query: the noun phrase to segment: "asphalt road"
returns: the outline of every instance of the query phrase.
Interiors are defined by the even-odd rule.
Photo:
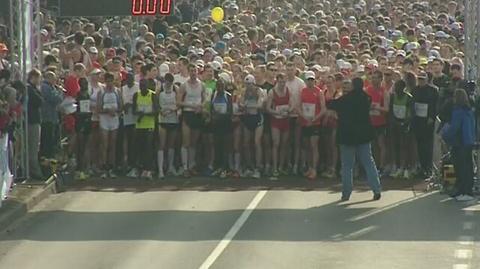
[[[370,201],[372,194],[360,187],[352,196],[351,201],[339,203],[339,196],[334,187],[317,185],[302,189],[283,187],[277,182],[274,189],[252,184],[258,188],[239,187],[235,189],[227,189],[228,183],[223,183],[223,187],[195,188],[184,184],[176,188],[171,184],[165,184],[160,187],[124,188],[76,188],[64,193],[54,195],[41,203],[8,231],[0,234],[0,268],[31,269],[52,269],[215,268],[259,268],[263,269],[296,268],[360,269],[427,268],[441,269],[446,268],[480,268],[480,204],[461,204],[437,193],[424,194],[403,188],[386,189],[380,202]]]

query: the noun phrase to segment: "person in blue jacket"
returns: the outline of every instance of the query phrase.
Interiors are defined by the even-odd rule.
[[[454,106],[450,123],[445,126],[442,131],[442,136],[445,142],[451,147],[454,166],[456,176],[455,191],[451,196],[455,198],[458,201],[470,201],[474,199],[473,194],[473,182],[474,172],[472,154],[472,149],[476,139],[475,136],[475,117],[469,101],[468,95],[464,89],[456,89],[454,93]]]

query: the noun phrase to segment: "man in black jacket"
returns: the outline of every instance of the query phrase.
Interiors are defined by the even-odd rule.
[[[374,194],[373,200],[379,200],[381,197],[381,186],[377,169],[373,157],[371,149],[371,142],[374,138],[374,130],[370,120],[371,98],[363,91],[363,79],[356,78],[351,81],[348,80],[344,81],[344,95],[338,99],[334,100],[327,105],[329,109],[336,111],[338,117],[337,142],[340,146],[342,167],[341,172],[343,188],[342,193],[342,201],[349,200],[353,187],[352,181],[355,162],[355,157],[358,157],[366,173],[368,182]]]
[[[418,86],[413,92],[413,104],[414,102],[413,113],[412,126],[417,140],[418,154],[421,167],[421,176],[428,178],[431,174],[433,158],[433,152],[434,130],[436,115],[437,103],[439,99],[439,89],[430,83],[429,82],[429,77],[426,72],[423,71],[418,74]]]
[[[44,179],[42,173],[39,163],[38,157],[40,146],[41,124],[41,110],[44,100],[41,91],[39,89],[42,77],[40,70],[34,69],[28,74],[28,84],[27,88],[28,94],[28,117],[27,121],[28,125],[28,159],[30,171],[30,178],[41,180]]]

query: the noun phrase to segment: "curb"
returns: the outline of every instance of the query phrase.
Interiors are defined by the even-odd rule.
[[[14,205],[0,215],[0,232],[4,231],[13,223],[17,220],[24,216],[34,207],[47,198],[52,194],[58,193],[57,192],[56,180],[55,176],[51,176],[45,183],[43,187],[39,188],[32,193],[28,198],[23,201],[15,201]],[[36,185],[24,184],[26,185],[17,185],[17,188],[31,188]]]

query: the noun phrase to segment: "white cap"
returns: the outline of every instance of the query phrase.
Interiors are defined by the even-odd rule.
[[[222,69],[222,64],[217,61],[214,61],[210,63],[210,65],[214,71],[221,71]]]
[[[416,42],[411,42],[405,45],[405,50],[406,52],[410,52],[410,51],[415,49],[419,49],[419,44]]]
[[[102,70],[98,68],[93,69],[90,73],[90,75],[94,75],[102,73]]]
[[[309,71],[305,72],[305,78],[306,80],[311,79],[315,79],[315,73],[312,71]]]
[[[213,61],[215,61],[221,64],[222,66],[224,62],[224,61],[222,57],[218,56],[214,57]]]
[[[159,67],[159,73],[161,77],[164,77],[168,72],[169,74],[170,69],[168,64],[164,63],[162,63]]]
[[[90,47],[89,50],[89,52],[94,54],[98,54],[98,49],[95,47]]]
[[[365,66],[363,65],[359,65],[357,68],[357,72],[365,72]]]
[[[447,38],[450,36],[443,31],[438,31],[435,33],[435,37],[438,38]]]
[[[250,74],[246,76],[244,80],[246,82],[244,83],[255,84],[255,77],[252,75]]]
[[[200,59],[196,61],[195,64],[197,67],[202,67],[202,69],[205,65],[204,61]]]
[[[401,56],[406,57],[406,52],[403,50],[397,50],[396,56]]]
[[[227,82],[227,83],[231,83],[232,82],[232,78],[231,77],[228,73],[224,72],[223,72],[219,74],[219,78]]]

